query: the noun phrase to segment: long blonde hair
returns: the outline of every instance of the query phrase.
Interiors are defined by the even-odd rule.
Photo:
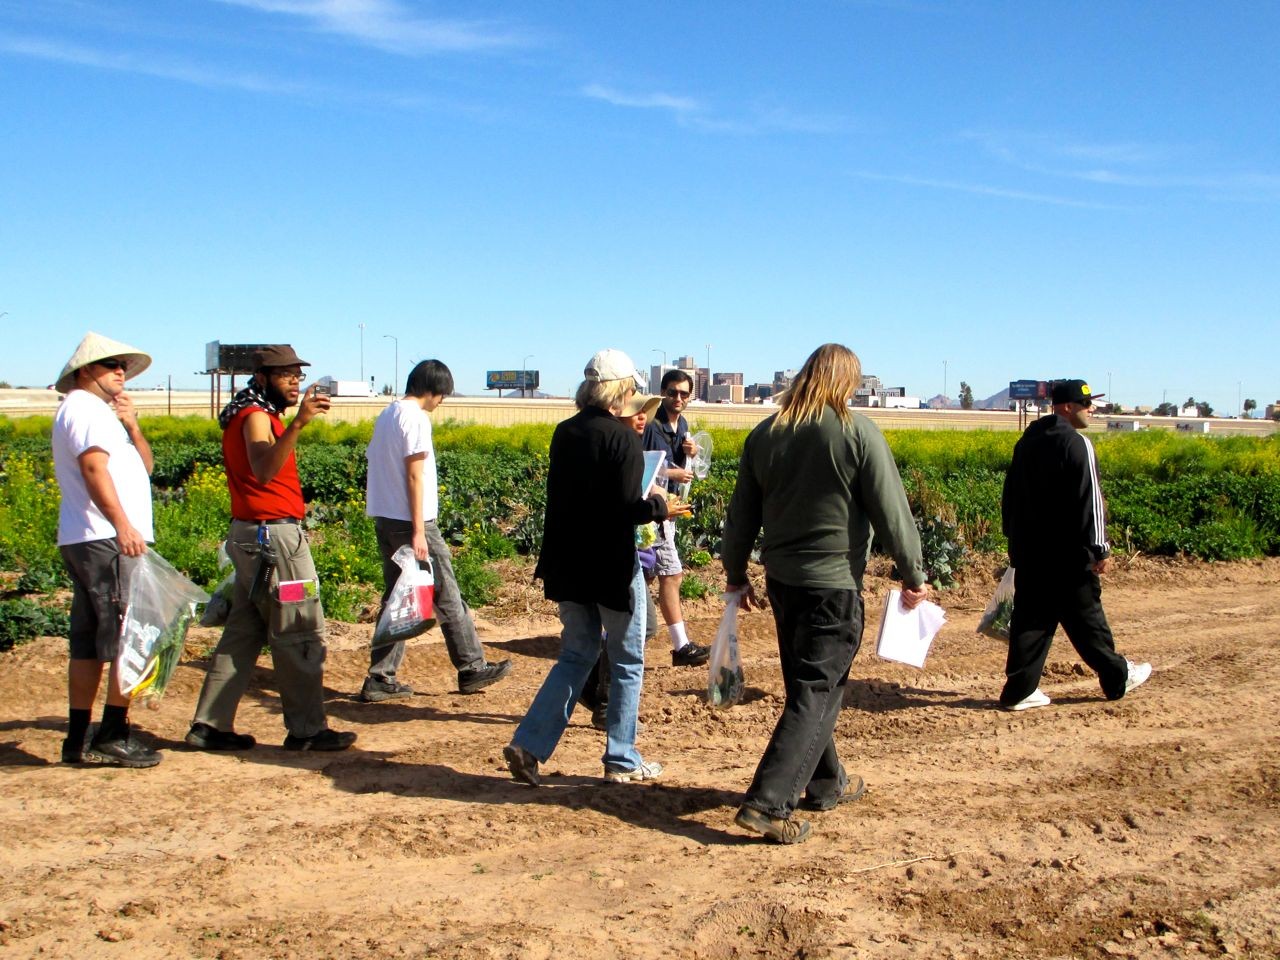
[[[807,359],[788,390],[784,393],[779,402],[781,409],[774,420],[773,429],[783,426],[795,427],[819,420],[824,407],[830,407],[844,424],[848,424],[852,418],[847,402],[861,382],[861,367],[859,359],[855,353],[841,344],[827,343],[816,349]]]

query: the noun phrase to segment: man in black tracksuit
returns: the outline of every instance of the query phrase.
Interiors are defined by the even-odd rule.
[[[1052,393],[1054,415],[1033,422],[1016,445],[1004,485],[1002,500],[1003,531],[1008,539],[1010,561],[1015,570],[1015,590],[1005,682],[999,704],[1009,711],[1049,705],[1050,700],[1038,687],[1055,629],[1060,623],[1082,660],[1098,674],[1105,697],[1114,701],[1147,679],[1151,671],[1150,664],[1136,664],[1117,653],[1100,600],[1100,576],[1109,566],[1110,549],[1105,530],[1105,508],[1092,444],[1080,431],[1087,427],[1093,396],[1084,380],[1068,380],[1055,383]]]

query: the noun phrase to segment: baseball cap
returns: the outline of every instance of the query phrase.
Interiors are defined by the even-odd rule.
[[[630,379],[634,379],[638,389],[643,387],[644,379],[628,355],[621,351],[613,348],[606,348],[593,355],[584,369],[584,379],[593,382],[603,382]]]
[[[309,366],[308,362],[299,358],[290,344],[276,344],[263,347],[253,353],[253,362],[255,370],[268,367]]]
[[[1093,394],[1086,380],[1070,379],[1055,382],[1052,389],[1051,399],[1053,404],[1068,403],[1075,403],[1088,406],[1095,400],[1102,398],[1106,394]]]

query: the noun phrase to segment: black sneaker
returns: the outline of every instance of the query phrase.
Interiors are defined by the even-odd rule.
[[[200,750],[217,751],[230,751],[247,750],[255,747],[256,741],[252,735],[238,734],[232,731],[221,731],[204,722],[195,722],[191,727],[185,739],[186,744]]]
[[[678,650],[673,651],[671,655],[673,667],[688,666],[699,666],[708,662],[711,648],[690,642]]]
[[[475,693],[503,678],[510,671],[511,665],[510,660],[504,660],[500,662],[487,664],[483,667],[458,672],[459,689],[461,693],[466,694]]]
[[[91,764],[140,768],[155,767],[162,759],[161,754],[146,747],[128,735],[122,738],[103,741],[93,741],[83,753],[82,762]]]
[[[370,675],[365,680],[358,696],[359,700],[366,703],[411,697],[415,693],[412,687],[394,680],[384,680]]]
[[[514,779],[535,787],[540,785],[539,762],[531,753],[513,743],[503,748],[504,759]]]
[[[291,734],[287,735],[283,744],[284,749],[294,751],[340,751],[349,748],[357,738],[357,734],[353,732],[340,732],[327,728],[309,737],[297,737]]]

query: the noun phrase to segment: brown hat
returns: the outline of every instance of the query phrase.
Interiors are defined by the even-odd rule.
[[[151,357],[136,348],[92,332],[88,332],[64,367],[55,384],[56,391],[68,394],[75,387],[76,373],[79,369],[92,363],[114,357],[126,361],[125,380],[133,379],[147,369],[151,363]]]
[[[270,367],[309,366],[308,362],[299,358],[290,344],[276,344],[262,347],[253,353],[252,359],[255,370]]]

